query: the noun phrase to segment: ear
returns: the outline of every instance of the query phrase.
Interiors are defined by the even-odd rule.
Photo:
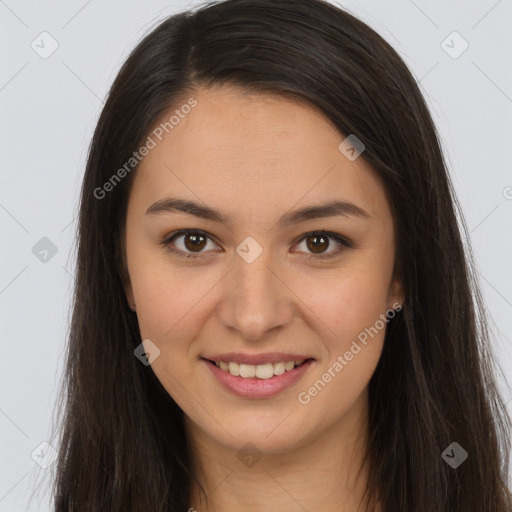
[[[401,274],[398,267],[395,267],[392,280],[389,288],[388,297],[388,309],[401,309],[405,300],[405,292],[402,279]]]
[[[124,242],[124,236],[121,236],[121,241],[117,244],[116,251],[116,257],[115,257],[117,266],[121,279],[125,293],[127,301],[129,306],[132,311],[135,311],[135,303],[133,291],[127,265],[125,254],[126,254]]]
[[[129,306],[132,311],[135,311],[135,302],[132,288],[131,283],[129,281],[124,284],[125,293],[128,303]]]
[[[123,265],[120,270],[122,282],[123,282],[123,286],[128,304],[131,310],[135,312],[135,303],[133,291],[129,274],[125,265]]]
[[[399,278],[395,278],[392,283],[388,295],[388,309],[401,309],[405,300],[405,297],[402,283]]]

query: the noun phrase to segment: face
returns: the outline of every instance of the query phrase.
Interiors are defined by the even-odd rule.
[[[235,88],[201,89],[192,96],[198,103],[192,108],[172,107],[155,126],[168,120],[178,108],[181,114],[171,129],[151,133],[154,145],[136,170],[128,203],[125,240],[128,302],[135,303],[141,337],[148,352],[158,354],[149,367],[185,413],[189,429],[226,447],[239,448],[250,441],[265,453],[295,450],[365,410],[367,385],[381,355],[385,331],[385,314],[402,298],[400,284],[393,279],[394,241],[393,220],[382,182],[362,158],[350,159],[338,148],[344,138],[326,118],[306,104],[264,95],[249,95]],[[323,210],[323,206],[337,202],[338,206]]]

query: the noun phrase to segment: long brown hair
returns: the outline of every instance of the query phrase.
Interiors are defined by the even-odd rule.
[[[110,91],[92,139],[81,192],[75,288],[65,374],[60,399],[62,418],[54,489],[55,511],[162,512],[187,511],[192,469],[181,409],[163,388],[149,366],[142,365],[133,352],[141,342],[136,315],[128,307],[123,286],[122,240],[128,196],[136,167],[100,199],[97,192],[124,165],[144,141],[161,112],[193,94],[196,87],[232,84],[260,93],[298,97],[321,111],[344,135],[355,134],[367,148],[362,155],[381,177],[390,201],[396,228],[396,269],[404,285],[406,299],[403,310],[388,324],[382,356],[369,384],[369,433],[366,456],[370,468],[365,506],[367,511],[380,499],[383,512],[511,512],[512,500],[508,488],[508,417],[494,380],[495,364],[489,345],[490,335],[470,249],[462,244],[469,238],[446,167],[435,126],[414,77],[394,49],[362,21],[338,7],[321,0],[226,0],[168,17],[138,44],[122,67]],[[468,459],[455,469],[441,455],[455,441],[468,453]]]

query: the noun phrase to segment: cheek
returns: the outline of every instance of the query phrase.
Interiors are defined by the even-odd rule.
[[[307,305],[314,314],[315,321],[318,327],[317,331],[324,333],[327,347],[331,356],[336,351],[342,350],[368,328],[372,328],[378,321],[378,325],[382,331],[381,318],[386,312],[388,304],[389,281],[391,276],[391,268],[373,266],[379,271],[372,270],[372,265],[355,265],[351,268],[346,268],[338,272],[334,272],[317,282],[314,288],[304,280],[304,289],[297,292],[303,297],[307,297]]]
[[[191,401],[189,388],[193,381],[196,385],[201,386],[193,372],[193,367],[190,363],[190,358],[196,347],[195,340],[203,320],[205,297],[214,284],[206,274],[203,279],[195,279],[188,277],[186,272],[179,272],[168,263],[164,266],[156,259],[147,258],[144,264],[134,268],[131,277],[137,305],[136,309],[141,339],[150,339],[160,350],[159,357],[152,362],[151,369],[167,391],[183,410],[195,417],[202,415],[200,410],[194,411],[195,403]]]
[[[368,251],[365,256],[342,270],[334,272],[323,279],[321,285],[303,295],[308,297],[308,304],[315,315],[311,317],[317,326],[316,331],[322,333],[321,338],[326,350],[326,358],[322,360],[315,375],[315,379],[306,385],[314,387],[302,390],[318,405],[334,412],[348,409],[367,385],[378,363],[382,352],[387,325],[386,316],[389,286],[392,270],[392,259],[382,258],[382,253]]]
[[[160,344],[167,345],[172,339],[173,347],[179,346],[179,339],[189,339],[194,336],[194,331],[198,329],[197,317],[202,308],[202,304],[214,283],[210,284],[211,279],[207,277],[203,279],[186,279],[182,276],[174,275],[167,275],[156,271],[151,272],[147,269],[133,280],[134,292],[137,303],[137,316],[142,337],[158,340]]]
[[[323,328],[322,342],[325,346],[327,356],[320,361],[314,375],[302,386],[298,400],[312,415],[313,410],[324,416],[325,424],[331,424],[351,409],[367,386],[382,354],[387,324],[386,320],[387,292],[386,282],[379,283],[374,276],[366,276],[357,274],[338,281],[334,288],[317,296],[318,314],[322,316],[322,323],[328,325],[329,329]]]
[[[152,247],[149,243],[137,243],[138,239],[144,240],[143,235],[134,234],[127,240],[127,258],[131,285],[135,301],[138,321],[142,337],[156,340],[162,343],[167,339],[175,339],[177,335],[183,337],[183,329],[198,310],[197,306],[215,283],[214,278],[209,272],[202,272],[199,279],[200,270],[174,264],[165,253],[165,249]]]

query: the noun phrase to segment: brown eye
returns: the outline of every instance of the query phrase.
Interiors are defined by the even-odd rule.
[[[307,244],[308,248],[315,254],[321,253],[329,247],[329,242],[328,238],[324,235],[313,235],[307,237],[306,240],[308,240]]]
[[[212,239],[204,233],[190,230],[182,230],[170,236],[161,242],[162,245],[172,252],[186,258],[190,258],[201,257],[208,243]]]
[[[201,251],[205,247],[206,243],[206,238],[204,235],[196,233],[190,233],[185,235],[184,236],[184,245],[188,251],[189,250],[193,252],[197,250],[197,251]]]
[[[337,256],[346,249],[354,246],[348,239],[334,233],[319,231],[321,232],[314,232],[306,234],[301,240],[301,244],[305,240],[306,249],[305,253],[309,253],[308,259],[325,259]],[[325,252],[331,247],[331,240],[334,240],[339,246],[330,252]]]

